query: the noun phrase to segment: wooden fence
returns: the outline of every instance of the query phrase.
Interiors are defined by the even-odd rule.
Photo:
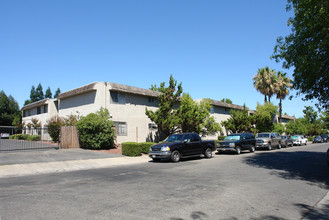
[[[63,126],[62,128],[61,126],[60,138],[61,148],[65,149],[72,148],[80,148],[78,132],[75,126]]]

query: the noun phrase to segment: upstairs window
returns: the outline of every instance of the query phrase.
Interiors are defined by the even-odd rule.
[[[126,98],[124,93],[115,92],[111,91],[110,93],[111,99],[111,103],[118,104],[125,104],[126,102]]]

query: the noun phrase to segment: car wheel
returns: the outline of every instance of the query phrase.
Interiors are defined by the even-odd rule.
[[[212,156],[212,152],[211,148],[208,148],[206,149],[204,154],[205,158],[211,158]]]
[[[177,151],[172,152],[171,157],[172,162],[179,162],[180,160],[181,155],[180,155],[179,151],[175,150]]]
[[[255,152],[255,146],[252,145],[249,150],[251,153]]]
[[[241,151],[240,147],[236,147],[236,154],[240,155]]]
[[[305,142],[305,147],[307,144],[307,142]]]
[[[277,149],[281,149],[281,143],[279,143],[277,147]]]
[[[271,144],[268,144],[267,150],[271,151],[272,149]]]

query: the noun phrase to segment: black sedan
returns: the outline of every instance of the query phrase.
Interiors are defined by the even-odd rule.
[[[323,140],[323,142],[328,142],[328,138],[329,138],[328,134],[324,134],[320,135]]]
[[[282,140],[281,144],[283,145],[281,146],[286,148],[290,146],[292,147],[293,145],[293,139],[289,136],[281,136]]]

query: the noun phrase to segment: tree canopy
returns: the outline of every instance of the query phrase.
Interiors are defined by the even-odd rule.
[[[13,122],[17,122],[20,118],[20,110],[19,106],[17,102],[11,95],[9,96],[8,97],[2,89],[0,92],[0,125],[9,126],[13,125]]]
[[[252,127],[251,118],[248,114],[248,111],[246,107],[242,110],[236,110],[232,109],[230,112],[230,118],[229,118],[221,123],[225,128],[227,132],[228,131],[234,133],[250,132]]]
[[[287,69],[293,67],[293,88],[297,90],[297,94],[305,94],[305,100],[318,99],[319,105],[328,109],[329,105],[329,20],[329,0],[323,0],[312,1],[308,0],[288,0],[287,11],[292,10],[294,11],[294,17],[289,18],[288,24],[291,28],[291,33],[287,36],[283,37],[281,36],[277,38],[277,42],[272,57],[278,62],[283,61],[282,66]]]

